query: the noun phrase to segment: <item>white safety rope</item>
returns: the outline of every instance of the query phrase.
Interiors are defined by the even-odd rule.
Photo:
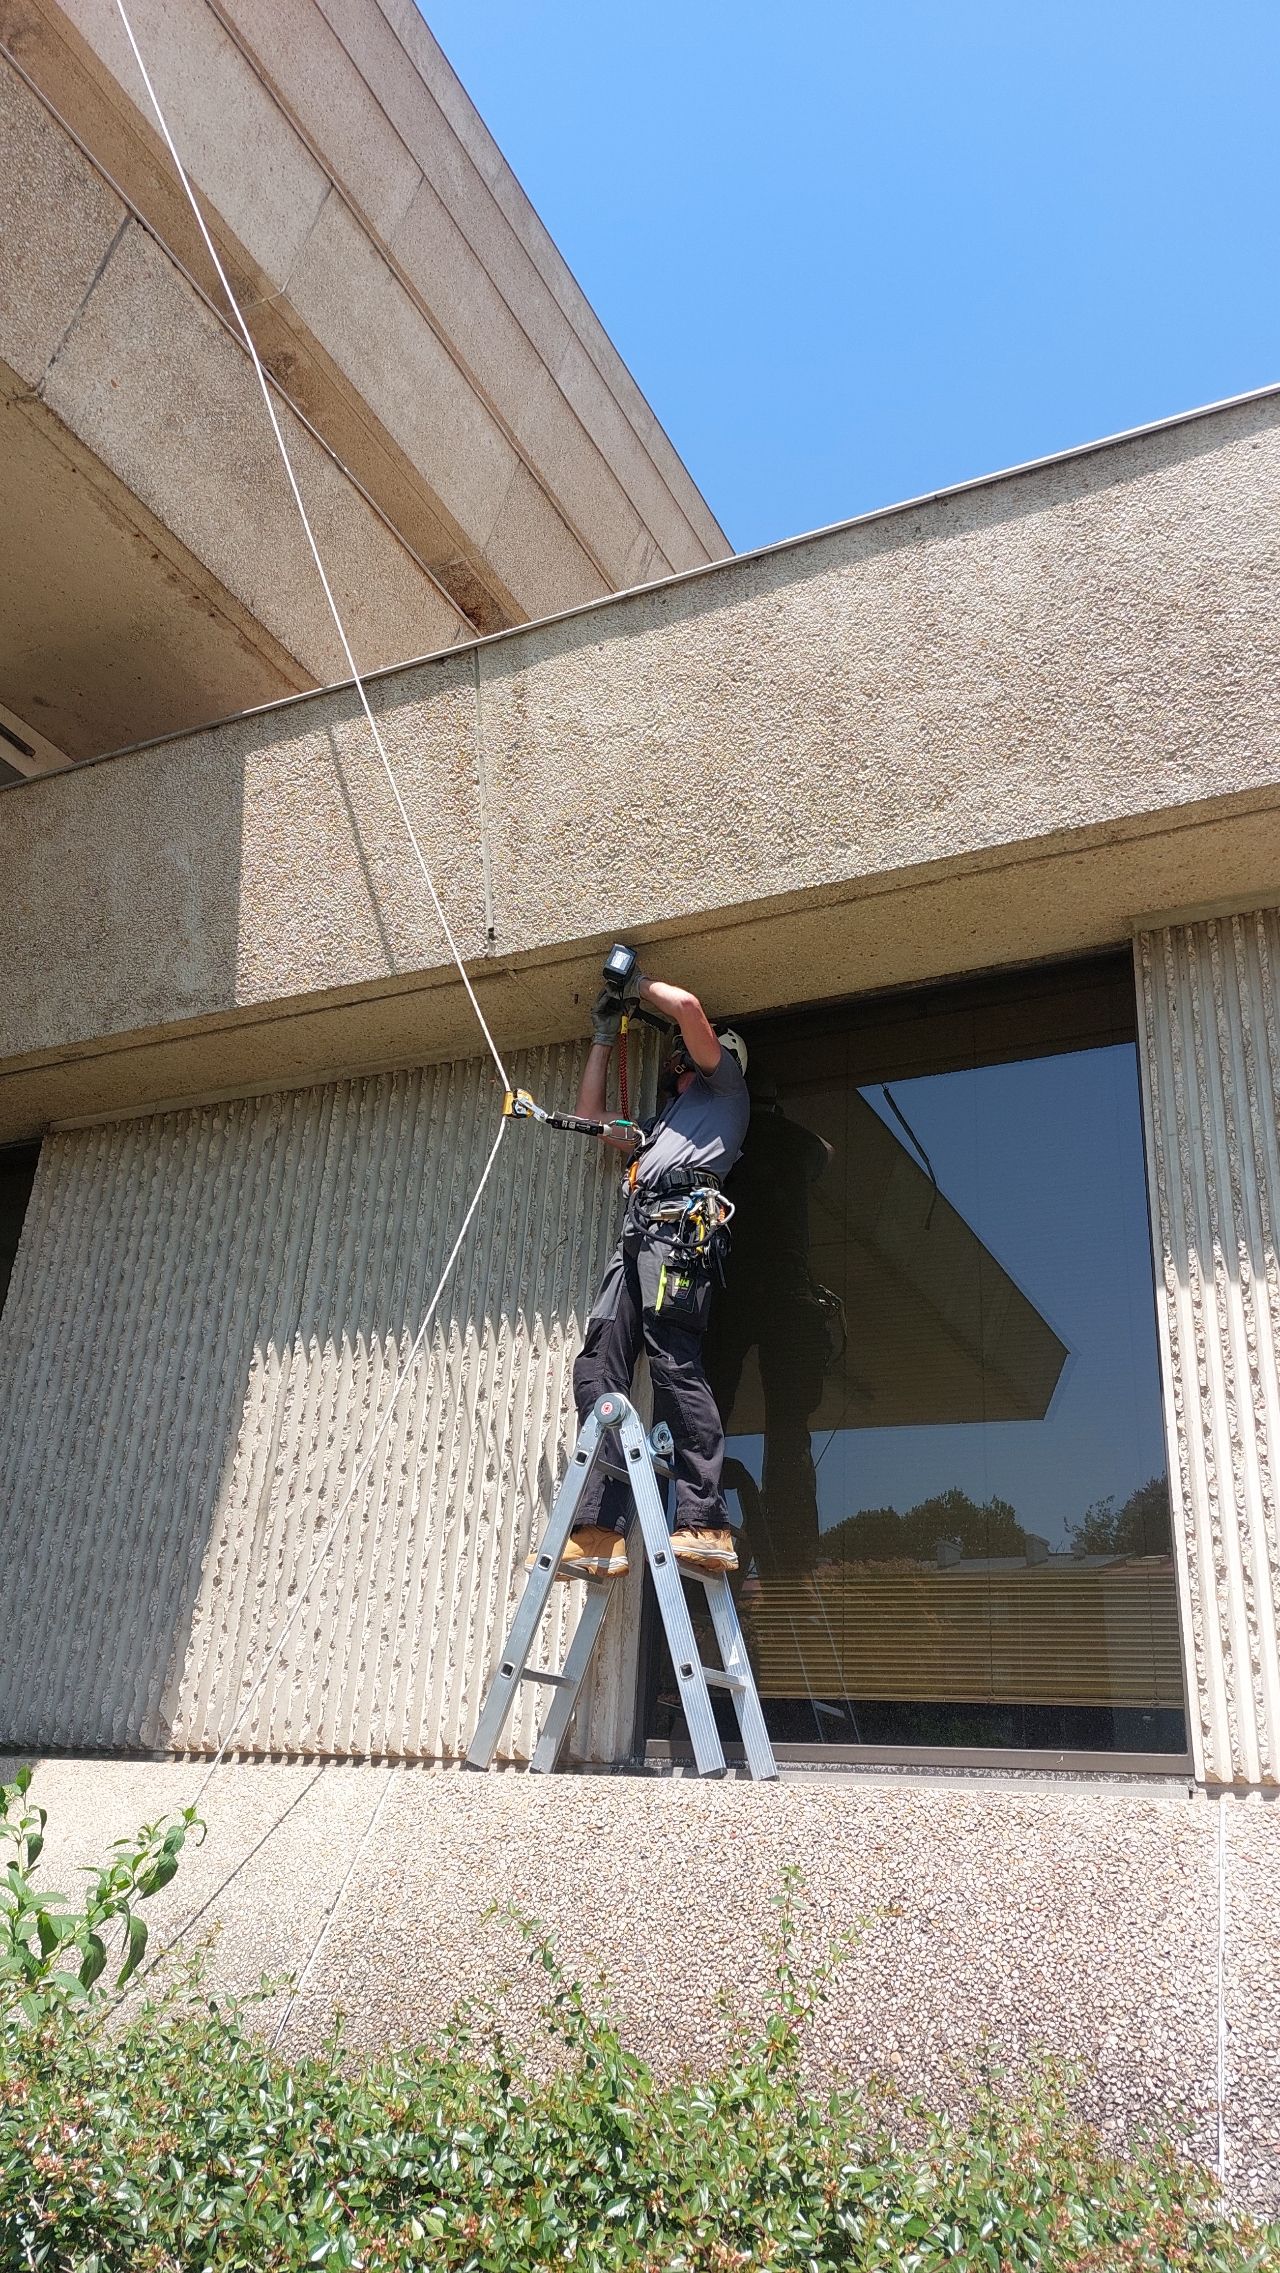
[[[414,829],[380,733],[322,559],[278,419],[272,393],[250,331],[228,279],[147,70],[123,0],[115,2],[155,116],[238,329],[252,361],[288,481],[349,670],[402,821],[446,941],[505,1092],[511,1088],[506,1069],[465,968],[427,862]]]
[[[373,1837],[392,1784],[391,1775],[384,1772],[381,1788],[365,1830],[351,1854],[347,1869],[337,1889],[323,1912],[307,1958],[289,1993],[288,1999],[268,2041],[271,2051],[279,2045],[297,2004],[305,1991],[329,1932],[363,1856]]]
[[[407,836],[450,952],[505,1093],[512,1088],[507,1071],[468,975],[386,751],[309,518],[256,345],[223,266],[144,61],[123,0],[116,0],[117,10],[161,132],[240,335],[250,356],[292,495],[357,694]],[[494,1166],[507,1124],[502,1118],[488,1158],[410,1350],[396,1373],[387,1410],[327,1527],[319,1549],[284,1622],[247,1694],[243,1697],[197,1791],[193,1805],[199,1807],[220,1764],[266,1684],[298,1620],[337,1535],[371,1469],[459,1255]],[[337,1908],[346,1884],[345,1879],[328,1916]]]
[[[1226,1997],[1228,1909],[1226,1794],[1220,1790],[1217,1799],[1217,1864],[1218,1898],[1216,1989],[1217,2021],[1216,2070],[1217,2129],[1216,2166],[1219,2185],[1225,2188],[1227,2181],[1227,2154],[1228,2029]]]

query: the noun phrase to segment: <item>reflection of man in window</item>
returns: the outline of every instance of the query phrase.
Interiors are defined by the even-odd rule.
[[[809,1190],[830,1164],[831,1148],[819,1135],[786,1117],[774,1093],[754,1093],[753,1116],[742,1156],[726,1188],[736,1207],[725,1297],[712,1316],[705,1357],[706,1373],[727,1428],[747,1355],[756,1350],[765,1410],[761,1516],[744,1503],[744,1521],[752,1551],[765,1572],[811,1567],[817,1556],[819,1532],[816,1482],[809,1422],[822,1397],[824,1374],[844,1341],[839,1300],[816,1284],[809,1263]],[[760,1522],[765,1536],[753,1536]]]

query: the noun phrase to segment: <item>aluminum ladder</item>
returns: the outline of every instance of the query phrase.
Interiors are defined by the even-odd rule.
[[[555,1693],[530,1764],[534,1771],[548,1773],[556,1767],[604,1619],[615,1580],[587,1580],[588,1595],[561,1671],[532,1668],[528,1662],[584,1488],[598,1464],[628,1482],[665,1632],[698,1773],[704,1776],[722,1776],[727,1768],[709,1692],[718,1687],[732,1698],[752,1779],[775,1780],[778,1774],[727,1576],[690,1571],[675,1562],[654,1455],[670,1449],[669,1432],[656,1429],[652,1443],[629,1399],[612,1393],[600,1397],[582,1427],[485,1699],[464,1765],[476,1769],[488,1769],[522,1680],[549,1686]],[[703,1585],[722,1660],[722,1669],[701,1665],[682,1583],[682,1575]]]

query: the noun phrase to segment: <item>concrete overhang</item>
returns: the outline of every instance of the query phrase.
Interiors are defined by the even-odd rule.
[[[488,1015],[506,1049],[580,1033],[601,946],[618,933],[640,938],[652,967],[688,979],[717,1011],[745,1012],[1098,948],[1125,939],[1137,915],[1228,898],[1272,900],[1280,874],[1280,391],[1274,391],[708,569],[381,675],[371,689],[403,791]],[[337,688],[2,793],[9,893],[0,917],[10,982],[0,1019],[0,1129],[17,1138],[48,1122],[472,1051],[478,1042],[351,689]]]
[[[277,405],[362,668],[378,666],[725,554],[727,543],[408,0],[137,0],[132,13],[217,243],[276,389]],[[0,496],[6,515],[0,703],[73,758],[327,681],[345,665],[318,583],[303,547],[250,364],[153,121],[115,9],[95,0],[0,0],[0,173],[7,221],[0,246]]]

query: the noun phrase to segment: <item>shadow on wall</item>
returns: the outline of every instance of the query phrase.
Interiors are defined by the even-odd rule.
[[[4,1306],[35,1176],[39,1153],[38,1145],[28,1145],[0,1149],[0,1313]]]
[[[25,1748],[216,1748],[278,1633],[375,1433],[494,1137],[498,1099],[487,1067],[474,1060],[59,1135],[47,1140],[0,1343],[5,1419],[0,1445],[8,1601],[22,1606],[0,1665],[0,1740]],[[501,1622],[564,1414],[576,1331],[615,1233],[616,1183],[595,1148],[512,1126],[452,1283],[370,1472],[241,1737],[246,1749],[434,1755],[458,1749],[475,1697],[473,1670]],[[516,1063],[514,1077],[544,1096],[572,1092],[576,1053],[552,1049]]]

